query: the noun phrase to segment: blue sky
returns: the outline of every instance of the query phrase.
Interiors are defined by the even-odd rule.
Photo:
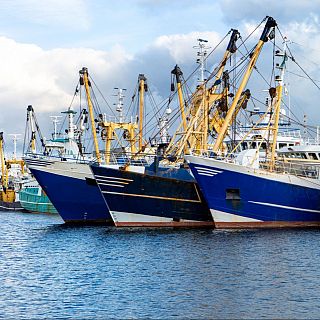
[[[150,43],[158,36],[196,31],[223,30],[225,27],[221,21],[222,17],[220,5],[214,1],[193,1],[187,0],[183,1],[151,0],[118,0],[114,1],[92,0],[85,1],[79,0],[48,0],[44,1],[32,0],[1,0],[0,24],[1,34],[20,42],[35,43],[46,49],[60,48],[87,47],[99,50],[107,50],[116,44],[123,46],[131,53],[137,52]]]
[[[49,115],[57,114],[69,105],[78,79],[78,70],[86,65],[107,98],[111,100],[112,88],[116,86],[128,88],[129,92],[134,88],[138,73],[145,73],[151,83],[156,96],[160,99],[169,96],[170,72],[176,63],[180,64],[186,75],[196,68],[194,46],[198,37],[207,38],[212,47],[232,28],[238,28],[245,37],[266,15],[271,15],[277,20],[282,31],[291,39],[296,42],[299,61],[315,79],[320,79],[320,26],[319,22],[320,0],[307,1],[289,0],[263,2],[259,0],[242,0],[240,5],[237,0],[104,0],[0,0],[0,59],[2,63],[2,81],[0,81],[0,101],[4,114],[0,119],[0,128],[6,133],[24,133],[26,106],[32,104],[44,125],[49,119]],[[313,124],[320,124],[320,116],[314,102],[319,100],[319,91],[314,89],[310,84],[302,85],[297,89],[299,103]],[[219,59],[219,55],[212,60],[212,67]]]

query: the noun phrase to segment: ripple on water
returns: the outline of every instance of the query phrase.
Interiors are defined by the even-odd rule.
[[[167,319],[248,318],[319,318],[319,309],[319,230],[251,230],[233,231],[150,229],[117,229],[110,227],[71,227],[63,225],[61,219],[56,216],[0,212],[1,222],[0,229],[0,293],[0,317],[5,318],[70,318],[74,319],[93,318],[163,318]]]

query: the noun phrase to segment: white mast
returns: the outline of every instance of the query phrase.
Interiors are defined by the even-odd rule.
[[[118,94],[113,95],[118,97],[118,102],[115,104],[113,105],[116,105],[116,111],[119,112],[119,123],[120,123],[124,122],[123,115],[123,104],[124,98],[125,96],[123,92],[127,90],[124,88],[118,88],[116,87],[113,89],[118,90],[117,93]]]
[[[163,144],[167,143],[169,142],[168,121],[168,117],[172,112],[171,108],[168,107],[166,110],[165,114],[166,115],[159,119],[159,127],[160,143]]]
[[[75,134],[76,125],[74,123],[74,116],[77,112],[75,111],[71,108],[70,108],[66,111],[61,112],[61,113],[66,114],[68,114],[68,138],[72,140],[74,139],[74,132]]]
[[[14,148],[13,155],[13,159],[16,159],[17,143],[17,140],[19,140],[18,137],[22,135],[20,134],[9,134],[7,135],[14,137],[12,138],[13,140],[13,144]]]
[[[63,116],[51,116],[49,117],[53,119],[52,120],[54,127],[53,138],[54,140],[57,139],[57,127],[58,123],[60,123],[59,117],[60,118]]]
[[[206,46],[206,44],[208,41],[209,40],[201,39],[200,38],[196,40],[199,42],[197,46],[193,46],[193,48],[198,50],[197,53],[198,58],[197,59],[196,61],[199,65],[199,76],[198,81],[200,85],[203,84],[206,79],[204,74],[206,70],[206,63],[207,49],[209,49],[212,47]]]

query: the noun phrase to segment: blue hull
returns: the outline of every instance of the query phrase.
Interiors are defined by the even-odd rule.
[[[199,160],[195,157],[190,157],[190,167],[203,193],[214,218],[216,227],[239,227],[243,226],[247,227],[268,226],[272,227],[283,226],[320,226],[320,197],[319,182],[313,184],[305,180],[301,179],[301,185],[297,184],[298,178],[294,184],[283,180],[280,175],[274,175],[272,179],[262,175],[243,172],[241,170],[237,171],[235,166],[225,165],[220,165],[214,162]]]
[[[98,187],[93,179],[83,180],[50,173],[30,168],[32,173],[49,198],[52,203],[59,213],[61,217],[65,222],[80,223],[113,223],[107,206],[102,196],[101,195]]]

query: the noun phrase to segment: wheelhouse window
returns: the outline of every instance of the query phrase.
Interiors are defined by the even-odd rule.
[[[267,149],[267,145],[266,142],[262,142],[261,144],[261,148],[262,150],[266,150]]]
[[[308,153],[310,159],[317,160],[318,160],[316,153]]]
[[[242,142],[241,145],[243,150],[244,150],[248,149],[247,142]]]
[[[287,146],[287,144],[285,143],[279,143],[279,147],[280,149]]]

